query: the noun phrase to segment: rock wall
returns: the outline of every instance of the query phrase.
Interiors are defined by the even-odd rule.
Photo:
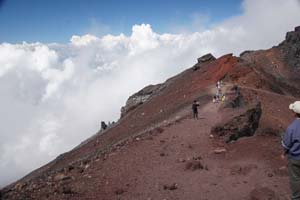
[[[285,41],[284,41],[279,45],[281,49],[285,55],[286,62],[290,64],[289,65],[296,69],[300,69],[300,26],[296,27],[295,27],[294,31],[288,32],[286,35]]]

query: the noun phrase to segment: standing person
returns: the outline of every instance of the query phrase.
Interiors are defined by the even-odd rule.
[[[225,94],[223,94],[221,100],[223,102],[225,102],[225,97],[226,99]]]
[[[214,95],[213,99],[213,103],[216,103],[217,99],[216,95]]]
[[[195,99],[192,105],[193,114],[193,118],[195,119],[198,119],[198,112],[199,102],[196,100]]]
[[[284,148],[285,152],[282,156],[283,159],[287,153],[288,157],[288,170],[290,179],[291,197],[292,200],[300,200],[300,101],[297,101],[292,104],[290,104],[289,109],[293,111],[295,115],[296,119],[289,125],[283,137],[282,144]]]
[[[221,100],[222,95],[221,92],[222,94],[221,87],[221,82],[219,81],[217,81],[216,86],[216,93],[217,101],[215,102],[217,102]]]
[[[216,92],[216,96],[215,94],[216,98],[216,102],[219,102],[220,98],[220,91],[218,89]]]

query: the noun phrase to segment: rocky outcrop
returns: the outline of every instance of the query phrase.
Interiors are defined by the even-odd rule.
[[[245,50],[247,51],[243,51],[241,54],[240,52],[240,57],[244,57],[243,56],[248,54],[254,52],[253,50]]]
[[[286,62],[290,64],[289,65],[296,69],[300,69],[300,26],[297,27],[293,30],[295,31],[288,32],[286,35],[285,41],[282,42],[279,46],[285,55]]]
[[[259,125],[259,121],[262,113],[261,105],[262,104],[258,103],[256,105],[252,106],[251,106],[247,109],[243,113],[228,120],[226,120],[211,128],[211,134],[216,135],[222,137],[224,137],[226,142],[234,141],[237,140],[242,137],[249,136],[253,136]]]
[[[198,61],[196,65],[194,65],[193,70],[197,70],[199,69],[201,64],[209,62],[216,60],[216,59],[211,53],[207,53],[209,54],[206,54],[197,59],[197,61]]]
[[[158,84],[156,85],[151,85],[147,86],[138,92],[131,96],[130,96],[126,102],[126,105],[121,108],[121,118],[128,114],[131,111],[135,109],[140,105],[147,101],[151,97],[156,94],[164,88],[164,84]]]
[[[209,53],[205,55],[204,55],[197,59],[199,64],[215,60],[217,59],[210,53]]]

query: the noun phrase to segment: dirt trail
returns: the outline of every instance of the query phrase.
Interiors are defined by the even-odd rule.
[[[258,138],[254,137],[242,139],[229,145],[222,144],[227,151],[218,155],[213,151],[221,145],[214,138],[210,138],[210,129],[219,119],[218,110],[219,104],[209,103],[199,108],[199,115],[200,119],[196,120],[189,118],[183,120],[161,130],[163,132],[148,136],[142,137],[135,140],[127,146],[109,154],[108,158],[104,161],[91,163],[84,176],[89,177],[85,188],[92,191],[81,191],[81,187],[76,189],[79,193],[85,194],[78,199],[86,198],[91,199],[126,199],[130,200],[179,199],[204,199],[215,200],[228,199],[236,200],[247,199],[288,199],[288,179],[286,175],[286,169],[279,169],[286,164],[282,161],[274,162],[274,157],[279,157],[279,149],[269,149],[270,143],[276,144],[279,138]],[[76,181],[71,186],[76,188]],[[262,147],[257,150],[257,144]],[[79,182],[85,181],[84,177]],[[98,193],[94,197],[96,189]],[[94,193],[93,197],[88,195]]]

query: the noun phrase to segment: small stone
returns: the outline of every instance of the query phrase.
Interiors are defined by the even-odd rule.
[[[72,171],[74,168],[75,167],[71,165],[70,164],[67,168],[68,171]]]
[[[61,193],[66,194],[73,194],[74,192],[75,191],[71,191],[73,190],[69,187],[64,186],[63,188],[62,186]]]
[[[116,195],[120,195],[124,193],[126,191],[121,188],[120,188],[116,190],[115,193]]]
[[[77,171],[80,173],[83,173],[84,171],[85,170],[81,168]],[[102,160],[107,160],[105,159],[104,159]]]
[[[164,185],[163,188],[165,190],[176,190],[178,187],[179,186],[175,183],[174,183],[170,185]]]
[[[160,156],[163,157],[167,154],[164,153],[160,153]]]
[[[204,167],[200,161],[198,161],[192,160],[194,161],[190,161],[186,163],[185,170],[189,170],[194,171],[200,169],[204,169]]]
[[[283,166],[279,168],[279,170],[284,171],[288,168],[285,166]]]
[[[54,177],[54,181],[61,181],[71,179],[71,177],[69,176],[64,175],[66,174],[58,174]]]
[[[26,183],[17,183],[15,186],[16,191],[17,190],[20,190],[26,186]]]
[[[217,154],[221,154],[226,152],[227,150],[224,148],[218,148],[214,150],[214,153]]]
[[[193,157],[193,160],[202,160],[202,157],[200,156],[197,156]]]

